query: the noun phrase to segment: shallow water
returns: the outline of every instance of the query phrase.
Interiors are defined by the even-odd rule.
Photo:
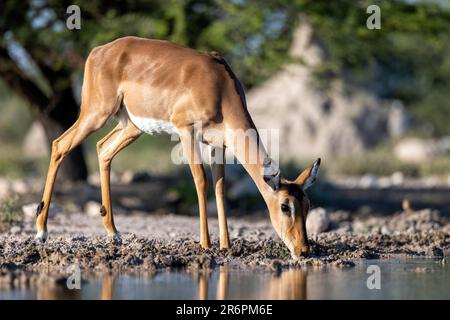
[[[342,269],[332,268],[315,268],[311,267],[299,270],[287,270],[279,274],[259,271],[245,271],[221,268],[216,270],[195,273],[173,272],[160,272],[151,276],[107,275],[93,277],[89,276],[87,280],[82,282],[80,290],[68,290],[64,280],[55,285],[41,285],[33,289],[24,289],[0,290],[0,299],[450,299],[450,263],[442,264],[440,260],[426,259],[409,259],[407,260],[372,260],[359,263],[353,268]],[[380,289],[369,289],[367,285],[368,278],[374,273],[366,273],[369,265],[378,265],[380,272]],[[376,284],[376,280],[369,283]]]

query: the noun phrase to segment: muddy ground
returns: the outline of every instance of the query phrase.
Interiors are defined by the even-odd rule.
[[[312,254],[297,261],[292,260],[287,250],[274,233],[268,217],[258,216],[243,218],[229,218],[229,225],[232,247],[227,250],[218,250],[218,226],[217,219],[209,217],[209,225],[213,245],[211,249],[201,249],[198,243],[198,217],[173,215],[129,214],[116,215],[116,225],[122,233],[121,241],[113,241],[105,236],[100,217],[89,216],[83,213],[59,214],[49,220],[49,239],[43,244],[34,242],[34,222],[30,218],[22,228],[14,227],[8,232],[0,234],[0,281],[10,281],[11,273],[24,271],[59,272],[76,263],[83,269],[94,272],[114,271],[131,273],[136,272],[154,272],[165,269],[182,268],[193,270],[222,266],[280,271],[286,267],[319,266],[351,267],[361,259],[431,257],[445,261],[445,257],[450,255],[450,224],[448,219],[435,210],[400,212],[391,216],[337,211],[329,213],[330,224],[327,231],[311,236]]]

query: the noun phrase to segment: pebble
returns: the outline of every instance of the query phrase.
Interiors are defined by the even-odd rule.
[[[33,203],[27,204],[22,206],[22,211],[24,215],[25,220],[30,221],[34,221],[36,218],[36,210],[39,204],[39,203],[35,202],[37,203]],[[53,219],[56,215],[62,213],[63,209],[59,206],[51,202],[50,207],[48,213],[48,217],[49,219]]]
[[[17,234],[21,232],[22,230],[23,229],[19,226],[14,226],[10,228],[10,233],[15,234]]]
[[[444,253],[442,249],[438,247],[434,246],[430,248],[428,252],[428,255],[435,257],[444,257]]]
[[[306,222],[307,235],[315,235],[323,232],[327,230],[330,224],[330,219],[327,210],[323,208],[316,208],[312,210],[308,214]]]
[[[101,204],[95,201],[89,201],[85,204],[84,208],[84,212],[89,216],[96,217],[101,217],[100,211],[102,206]]]

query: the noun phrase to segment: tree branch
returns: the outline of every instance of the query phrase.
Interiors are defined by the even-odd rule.
[[[31,104],[39,108],[40,111],[45,113],[49,103],[49,99],[35,83],[29,79],[10,56],[6,48],[0,46],[0,76],[12,90],[18,93],[26,99]]]

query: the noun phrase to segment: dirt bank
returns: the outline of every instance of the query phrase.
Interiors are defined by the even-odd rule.
[[[57,272],[77,263],[83,269],[94,271],[112,271],[132,272],[141,270],[154,271],[163,269],[184,267],[189,269],[208,268],[225,265],[235,268],[258,268],[277,271],[290,267],[299,267],[307,265],[322,266],[350,267],[360,259],[427,256],[442,259],[450,254],[450,223],[436,211],[425,210],[417,212],[404,212],[388,217],[360,214],[356,217],[347,212],[338,211],[330,213],[330,225],[327,231],[311,237],[312,253],[307,257],[303,257],[297,261],[292,260],[285,247],[277,238],[267,217],[239,218],[229,219],[229,224],[232,246],[229,250],[218,250],[218,232],[217,219],[209,218],[210,231],[214,246],[210,249],[201,249],[198,244],[198,218],[194,217],[170,215],[146,215],[142,214],[118,215],[115,223],[122,232],[121,241],[111,241],[104,234],[100,217],[94,217],[83,214],[60,214],[49,221],[50,236],[46,244],[38,244],[33,241],[34,230],[33,221],[28,221],[23,228],[14,228],[9,232],[0,234],[0,268],[3,273],[13,270],[42,271]]]

